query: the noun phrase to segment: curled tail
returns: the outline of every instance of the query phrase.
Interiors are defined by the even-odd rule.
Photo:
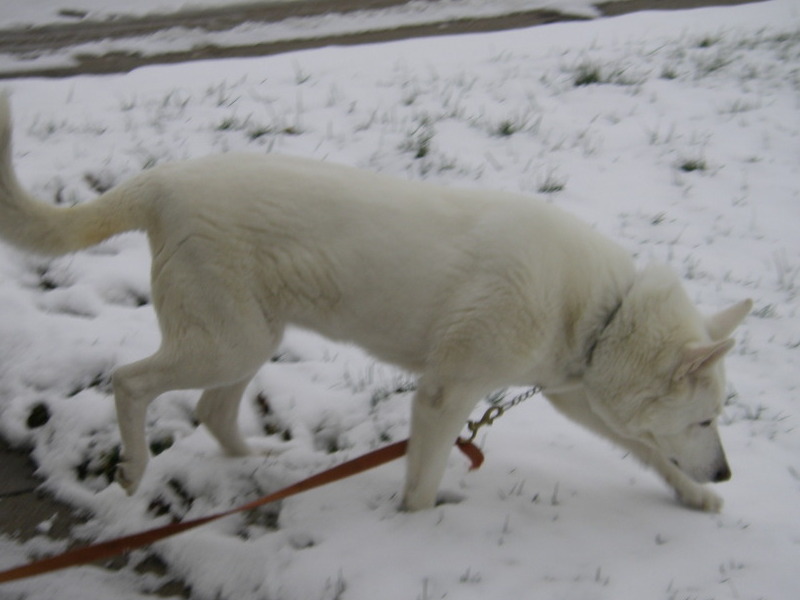
[[[144,228],[142,210],[123,186],[108,192],[93,202],[69,207],[53,206],[36,200],[21,187],[13,170],[11,141],[12,131],[9,102],[6,93],[0,93],[0,238],[6,242],[27,251],[50,255],[61,255],[94,245],[116,234],[131,230]]]

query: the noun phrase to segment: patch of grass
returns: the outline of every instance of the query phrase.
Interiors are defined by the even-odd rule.
[[[222,82],[218,84],[210,86],[206,91],[205,94],[207,98],[211,98],[215,105],[220,108],[225,107],[229,107],[239,101],[240,96],[233,96],[234,91],[237,86],[236,84],[230,84],[227,82]]]
[[[741,99],[737,99],[724,104],[719,110],[720,114],[724,114],[737,115],[751,111],[761,107],[758,103]]]
[[[417,388],[417,384],[415,380],[411,378],[399,377],[389,385],[380,387],[373,392],[370,402],[371,409],[374,409],[383,402],[395,395],[399,395],[414,392]]]
[[[111,377],[108,373],[102,372],[97,374],[87,383],[78,383],[67,395],[68,398],[75,396],[84,390],[94,388],[104,394],[110,394],[112,390],[112,384]]]
[[[102,194],[111,189],[116,183],[115,177],[107,171],[104,171],[96,173],[85,173],[83,179],[92,191],[98,194]]]
[[[670,66],[663,66],[660,76],[661,79],[670,80],[674,80],[678,79],[679,75],[678,71],[674,67]]]
[[[710,48],[718,43],[722,40],[721,36],[716,36],[706,35],[698,40],[697,45],[698,48]]]
[[[696,72],[695,77],[700,78],[705,77],[726,67],[734,61],[729,51],[725,49],[718,49],[720,50],[709,56],[698,57],[695,62]]]
[[[149,305],[151,301],[150,297],[146,294],[144,294],[134,290],[129,290],[129,297],[131,304],[137,308]]]
[[[95,456],[93,446],[88,449],[92,454],[75,467],[76,476],[79,481],[85,481],[89,479],[102,478],[109,484],[114,481],[117,467],[121,459],[121,447],[117,445],[109,449],[101,452]]]
[[[280,530],[281,505],[279,502],[264,506],[256,510],[247,511],[241,515],[242,523],[237,532],[237,534],[240,538],[245,540],[252,539],[254,534],[256,535],[263,534],[264,531],[273,532]],[[313,547],[313,541],[311,541],[306,547]]]
[[[215,128],[218,131],[223,131],[240,130],[244,128],[245,124],[236,117],[227,117],[221,121]]]
[[[603,83],[603,78],[600,66],[595,63],[584,62],[576,68],[574,76],[574,85],[578,87]]]
[[[699,171],[700,172],[704,172],[708,170],[708,166],[704,158],[697,157],[693,158],[680,159],[675,166],[680,170],[687,173]]]
[[[773,261],[776,271],[778,289],[788,294],[790,298],[794,298],[798,291],[800,278],[800,264],[792,263],[785,249],[781,249],[773,254]]]
[[[42,266],[37,268],[36,272],[39,279],[38,286],[41,291],[51,291],[59,288],[64,282],[59,280],[51,274],[50,269],[46,266]]]
[[[292,440],[293,436],[289,427],[285,425],[272,408],[269,398],[263,391],[256,396],[255,401],[256,409],[262,420],[262,428],[265,434],[269,436],[278,435],[282,440],[287,442]]]
[[[521,114],[503,119],[490,127],[489,132],[491,135],[501,137],[509,137],[523,131],[533,133],[537,133],[540,129],[542,120],[542,116],[532,120],[529,114]]]
[[[776,318],[779,316],[775,304],[768,304],[758,309],[754,309],[751,314],[758,318],[767,319]]]
[[[598,63],[587,60],[577,65],[574,69],[574,76],[573,83],[575,87],[580,87],[592,85],[605,84],[624,86],[634,86],[643,82],[644,78],[640,76],[635,76],[630,73],[627,67],[618,66],[610,68],[605,68]]]
[[[464,573],[459,577],[459,582],[465,584],[478,584],[482,582],[482,577],[480,573],[471,569],[469,566]]]
[[[310,81],[312,77],[311,74],[304,70],[302,66],[298,63],[294,61],[293,67],[295,74],[294,80],[296,85],[302,85]]]
[[[412,153],[415,159],[422,159],[429,155],[432,141],[435,135],[435,131],[429,117],[422,117],[418,126],[408,134],[407,138],[400,146],[401,151]]]
[[[497,127],[496,134],[500,136],[510,136],[519,131],[520,127],[512,121],[507,119],[502,121]]]
[[[423,158],[429,154],[430,150],[430,143],[433,137],[432,133],[431,135],[427,135],[418,137],[415,144],[411,149],[414,150],[414,158],[419,159]]]
[[[563,178],[556,175],[555,171],[550,171],[541,182],[537,188],[537,192],[545,194],[550,194],[563,191],[566,185],[566,179]]]
[[[303,133],[302,129],[295,125],[288,125],[280,130],[280,133],[291,136],[300,135]]]
[[[142,170],[150,169],[158,165],[159,162],[159,158],[153,155],[147,155],[142,161]]]
[[[253,141],[270,134],[274,131],[268,126],[258,126],[251,129],[247,131],[247,137],[252,141]]]
[[[173,521],[180,521],[191,508],[195,499],[182,482],[173,477],[169,479],[162,494],[153,499],[148,506],[148,512],[155,516],[170,515]]]
[[[324,593],[324,597],[333,600],[343,600],[345,597],[345,592],[347,591],[348,585],[343,575],[340,569],[336,580],[328,579],[326,582]]]
[[[325,423],[319,425],[313,430],[314,440],[314,446],[316,450],[325,452],[329,454],[334,454],[342,450],[348,446],[341,441],[339,432],[329,429]]]

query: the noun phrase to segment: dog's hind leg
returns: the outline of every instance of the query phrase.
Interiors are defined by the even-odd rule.
[[[170,390],[189,389],[207,390],[199,408],[200,417],[227,451],[237,454],[246,453],[247,448],[236,427],[236,411],[244,386],[268,359],[280,341],[284,324],[261,298],[245,259],[233,252],[240,247],[225,245],[234,235],[230,232],[218,232],[220,236],[188,235],[174,243],[169,239],[151,238],[154,249],[152,295],[162,334],[162,344],[158,351],[150,357],[119,368],[114,375],[114,393],[123,448],[122,459],[117,470],[117,480],[130,495],[137,489],[149,459],[145,428],[147,406],[159,395]],[[189,214],[180,226],[181,230],[206,222]]]
[[[171,386],[160,382],[156,372],[163,370],[158,368],[159,363],[166,361],[160,360],[159,352],[151,357],[119,368],[113,376],[115,403],[122,444],[121,460],[116,469],[116,480],[129,494],[133,494],[137,488],[145,470],[149,457],[145,430],[146,414],[149,404],[161,393],[168,390]]]
[[[202,410],[208,424],[212,417],[218,419],[210,428],[226,450],[236,453],[246,452],[246,446],[235,429],[235,412],[242,389],[259,367],[268,359],[277,340],[268,327],[253,325],[246,331],[228,331],[216,337],[194,329],[177,343],[173,340],[167,341],[160,350],[150,357],[119,368],[114,375],[114,393],[123,448],[122,459],[117,469],[117,480],[130,495],[138,488],[149,458],[145,429],[147,407],[157,396],[169,390],[184,389],[210,389]],[[233,400],[223,407],[222,398]]]
[[[242,437],[237,422],[239,407],[242,395],[251,378],[248,378],[240,382],[230,385],[206,390],[201,397],[197,406],[195,413],[199,421],[203,423],[216,439],[225,452],[231,456],[244,456],[250,454],[250,449]]]

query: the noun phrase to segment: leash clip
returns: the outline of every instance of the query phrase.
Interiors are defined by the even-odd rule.
[[[486,410],[480,420],[474,421],[468,421],[467,428],[470,433],[469,437],[464,441],[472,442],[476,439],[478,432],[483,426],[490,426],[508,410],[514,407],[542,391],[541,386],[534,386],[506,402],[492,405]]]
[[[490,406],[484,413],[480,420],[476,421],[470,421],[466,424],[470,434],[466,441],[471,442],[475,440],[480,429],[485,426],[491,426],[495,420],[501,417],[505,412],[505,408],[501,406]]]

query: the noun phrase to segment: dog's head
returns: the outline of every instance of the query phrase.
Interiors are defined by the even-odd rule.
[[[661,454],[694,480],[700,483],[726,481],[731,475],[717,428],[717,419],[723,408],[726,390],[723,356],[735,345],[730,335],[751,309],[752,301],[746,300],[705,319],[691,303],[674,275],[662,268],[651,268],[643,272],[624,301],[618,315],[604,333],[585,377],[586,391],[600,417],[619,434],[643,443]]]

